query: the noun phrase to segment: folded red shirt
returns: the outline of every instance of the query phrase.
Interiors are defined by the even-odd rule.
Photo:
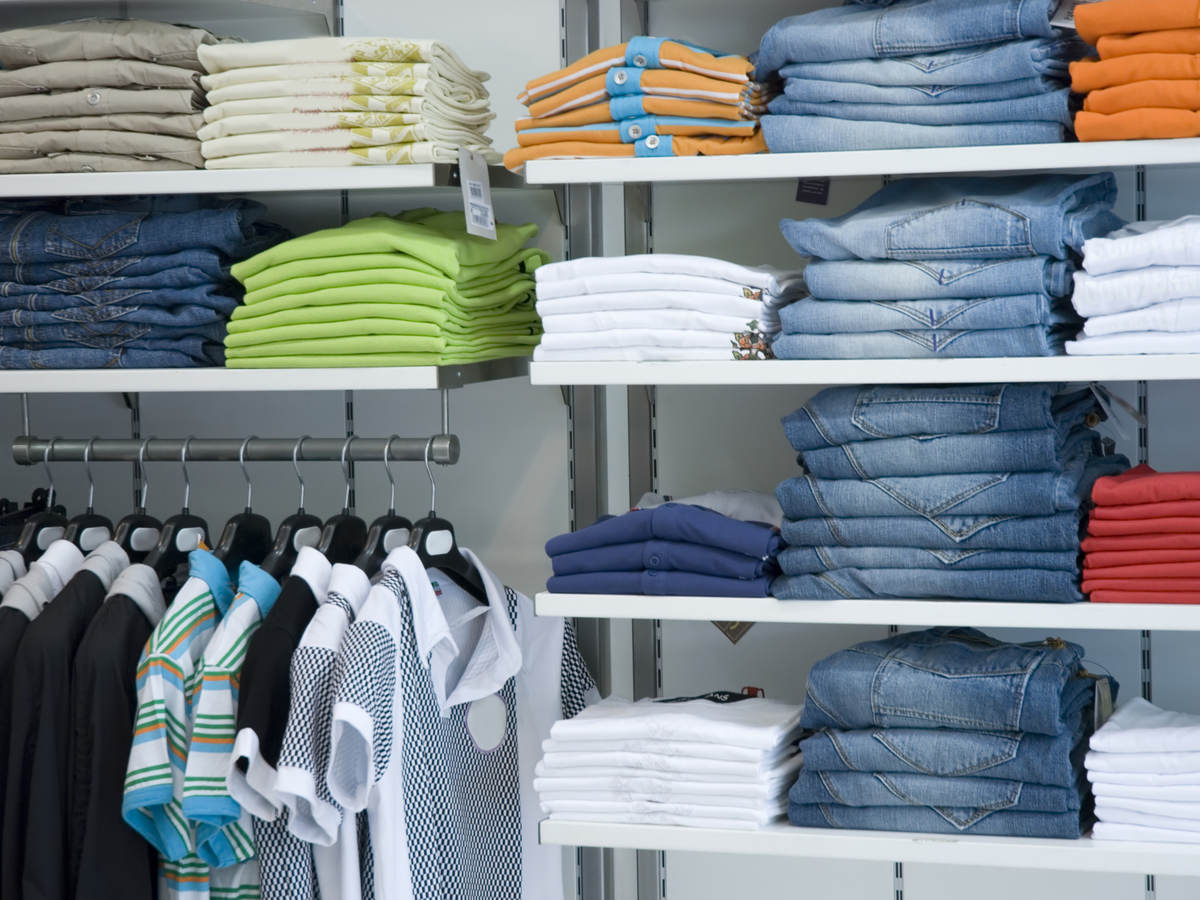
[[[1151,577],[1133,578],[1099,578],[1085,577],[1082,586],[1083,593],[1089,593],[1096,590],[1123,590],[1148,593],[1169,592],[1195,592],[1200,603],[1200,578],[1155,578]]]
[[[1200,604],[1200,592],[1147,592],[1116,590],[1101,590],[1090,593],[1089,601],[1096,603],[1166,604]]]
[[[1095,483],[1092,493],[1092,500],[1098,506],[1142,504],[1184,500],[1200,500],[1200,472],[1173,472],[1159,473],[1148,465],[1142,464],[1119,475],[1100,477]]]
[[[1087,533],[1091,536],[1103,537],[1138,534],[1144,535],[1180,533],[1189,534],[1200,534],[1200,517],[1165,517],[1150,519],[1101,519],[1091,518],[1088,523]]]
[[[1111,567],[1128,567],[1180,563],[1195,563],[1200,566],[1200,547],[1190,549],[1158,549],[1122,550],[1091,552],[1085,555],[1083,564],[1085,569],[1095,571]]]
[[[1134,565],[1099,567],[1088,568],[1085,572],[1087,580],[1117,578],[1121,579],[1130,578],[1177,579],[1177,578],[1200,579],[1200,562],[1189,561],[1170,563],[1149,563]]]
[[[1095,506],[1091,514],[1094,518],[1105,519],[1139,519],[1173,517],[1193,517],[1200,516],[1200,500],[1176,500],[1151,503]]]
[[[1081,547],[1082,551],[1087,554],[1103,551],[1155,551],[1200,549],[1200,533],[1150,533],[1113,536],[1093,536],[1083,539]]]

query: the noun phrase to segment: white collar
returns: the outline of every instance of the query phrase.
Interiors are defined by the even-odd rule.
[[[166,606],[161,586],[157,575],[152,568],[144,564],[134,564],[125,568],[115,579],[106,597],[110,598],[119,595],[127,596],[140,609],[151,626],[155,626],[164,615]]]

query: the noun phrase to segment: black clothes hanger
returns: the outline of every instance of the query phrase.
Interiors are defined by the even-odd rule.
[[[190,552],[201,545],[208,546],[208,526],[205,520],[189,512],[190,492],[190,480],[187,469],[187,454],[192,436],[185,440],[181,453],[181,462],[185,485],[185,494],[181,512],[164,520],[157,545],[145,559],[145,563],[153,568],[160,579],[166,579],[174,575],[179,567],[185,563]]]
[[[120,545],[134,563],[142,562],[157,544],[163,525],[157,518],[150,516],[146,513],[146,502],[149,486],[149,481],[144,464],[144,457],[146,446],[151,438],[143,440],[138,453],[138,464],[142,482],[136,508],[133,513],[122,518],[116,525],[113,535],[113,540]]]
[[[90,454],[96,439],[92,438],[87,443],[84,450],[83,461],[89,487],[87,506],[86,510],[70,519],[66,528],[64,538],[77,546],[86,554],[111,538],[114,530],[112,521],[107,517],[96,513],[94,507],[95,484],[90,465]]]
[[[272,532],[270,524],[266,517],[252,511],[252,482],[245,465],[245,451],[248,444],[256,436],[250,436],[243,441],[239,450],[239,461],[247,486],[246,505],[244,511],[231,517],[225,525],[213,554],[224,563],[231,576],[236,579],[237,571],[243,561],[249,561],[256,564],[262,562],[271,548],[272,542]]]
[[[271,576],[280,580],[289,573],[302,547],[316,545],[320,539],[322,522],[319,518],[305,511],[305,483],[298,464],[298,456],[308,435],[303,435],[293,448],[292,461],[299,484],[299,502],[297,512],[287,517],[281,521],[272,546],[261,566]]]
[[[332,563],[353,563],[362,552],[366,544],[368,530],[365,521],[353,514],[350,504],[351,484],[346,455],[353,437],[348,437],[341,451],[341,463],[346,484],[345,497],[342,512],[326,520],[317,549]]]
[[[49,484],[48,489],[47,508],[30,516],[25,522],[18,537],[16,548],[22,555],[27,565],[36,560],[49,545],[64,535],[68,522],[64,514],[54,506],[55,490],[51,471],[48,462],[51,451],[57,438],[49,442],[44,452],[43,463]]]
[[[388,510],[371,524],[366,540],[366,546],[355,562],[356,566],[363,570],[369,577],[374,577],[379,571],[383,562],[392,549],[406,545],[413,526],[410,520],[396,513],[396,487],[394,475],[390,468],[390,449],[392,441],[397,436],[393,435],[388,439],[384,449],[384,466],[390,485],[390,498]]]
[[[431,486],[431,510],[428,516],[416,522],[411,531],[408,546],[414,550],[426,568],[435,568],[443,572],[460,587],[480,602],[487,604],[487,593],[479,572],[462,554],[457,544],[453,525],[447,520],[436,515],[436,483],[431,469],[429,455],[433,442],[431,437],[425,449],[425,463]]]

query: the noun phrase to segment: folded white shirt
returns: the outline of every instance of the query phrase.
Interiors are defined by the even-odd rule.
[[[719,693],[704,697],[681,699],[645,699],[634,702],[620,698],[611,697],[590,706],[571,719],[558,721],[552,726],[551,737],[558,741],[601,739],[605,740],[652,739],[698,741],[764,749],[774,749],[794,739],[799,729],[802,707],[765,698]]]
[[[1099,276],[1080,271],[1075,272],[1072,304],[1081,316],[1105,315],[1127,311],[1174,299],[1200,297],[1200,265],[1194,266],[1152,266]]]
[[[554,813],[549,815],[550,820],[563,821],[641,825],[662,825],[700,828],[714,830],[756,830],[778,818],[778,815],[761,823],[742,819],[698,817],[690,817],[661,813],[648,813],[644,814],[630,813],[613,814],[595,813],[572,813]]]
[[[686,310],[657,309],[624,311],[602,311],[572,314],[548,314],[539,309],[545,334],[568,333],[583,333],[591,335],[598,331],[661,328],[673,331],[686,330],[723,332],[729,338],[736,334],[751,330],[750,321],[743,317],[708,314]]]
[[[549,264],[538,269],[535,276],[539,285],[552,281],[635,273],[649,273],[696,276],[741,284],[781,296],[796,289],[795,283],[799,275],[798,271],[786,271],[765,267],[747,267],[723,260],[693,255],[655,253],[612,257],[588,257]]]
[[[653,346],[682,349],[717,349],[732,352],[732,335],[729,331],[661,330],[650,328],[636,329],[618,329],[589,333],[547,333],[543,337],[540,345],[550,350],[566,350],[620,348],[631,346]]]
[[[1110,753],[1090,750],[1085,757],[1085,767],[1090,772],[1154,773],[1161,774],[1200,773],[1200,752],[1174,752],[1160,753],[1150,752],[1128,753]]]
[[[574,792],[538,791],[538,799],[544,811],[569,811],[565,804],[600,803],[683,804],[710,808],[714,811],[725,809],[739,809],[760,811],[769,803],[778,808],[788,789],[784,789],[768,796],[758,796],[694,794],[616,791]]]
[[[724,802],[736,798],[760,801],[786,792],[795,780],[794,773],[786,778],[762,783],[691,781],[666,779],[642,772],[626,776],[596,777],[535,777],[533,784],[539,795],[572,796],[583,798],[593,795],[675,797],[700,795]]]
[[[577,277],[554,277],[553,273],[538,282],[538,299],[551,299],[586,296],[596,294],[621,294],[640,291],[691,294],[710,294],[758,301],[773,293],[768,288],[747,278],[735,279],[680,272],[603,272]],[[781,297],[799,298],[807,293],[801,272],[787,273],[778,272],[771,287],[779,289]]]
[[[740,784],[750,787],[765,784],[765,779],[760,775],[734,775],[718,772],[709,773],[654,770],[633,766],[626,767],[615,765],[572,768],[549,768],[544,765],[544,761],[539,761],[535,767],[535,776],[539,778],[566,778],[581,779],[647,777],[674,782],[707,782],[725,784]]]
[[[1200,802],[1190,802],[1183,800],[1165,800],[1106,796],[1102,798],[1098,796],[1096,801],[1103,804],[1106,810],[1120,809],[1139,813],[1193,821],[1200,827]]]
[[[1200,353],[1200,331],[1182,332],[1176,333],[1144,331],[1140,332],[1125,332],[1094,337],[1082,335],[1076,340],[1064,343],[1067,355],[1152,355],[1191,354]]]
[[[1090,739],[1089,747],[1095,751],[1124,753],[1147,752],[1200,752],[1200,715],[1162,709],[1145,699],[1138,697],[1123,703]]]
[[[533,361],[538,362],[606,362],[611,361],[634,362],[689,361],[725,361],[734,359],[730,348],[688,348],[649,346],[645,345],[601,348],[549,349],[542,344],[534,348]]]
[[[680,803],[600,801],[554,801],[540,801],[544,811],[551,814],[573,814],[585,819],[595,814],[604,815],[666,815],[687,818],[699,817],[749,821],[761,825],[774,820],[786,811],[786,800],[766,803],[757,808],[702,806]]]
[[[1120,823],[1098,822],[1093,826],[1092,839],[1137,842],[1157,842],[1200,843],[1200,832]]]
[[[1200,297],[1167,301],[1142,308],[1119,313],[1088,318],[1084,325],[1084,334],[1089,337],[1128,332],[1200,332]]]
[[[710,491],[704,494],[681,498],[665,498],[655,493],[644,493],[636,504],[636,508],[652,508],[670,502],[706,507],[727,517],[743,521],[765,523],[778,528],[782,526],[783,514],[778,499],[772,494],[741,490]],[[697,747],[721,747],[723,752],[733,753],[735,749],[726,745],[688,744]],[[711,755],[707,753],[696,752],[688,755]],[[728,756],[719,758],[747,758],[740,756]],[[786,747],[786,754],[790,756],[791,748]],[[660,752],[673,752],[665,750]]]
[[[1173,774],[1101,771],[1087,769],[1087,777],[1093,784],[1118,785],[1137,787],[1200,787],[1200,772],[1185,772]]]
[[[618,740],[576,740],[562,741],[549,738],[542,742],[542,753],[557,752],[590,752],[647,753],[717,760],[747,762],[759,764],[768,761],[777,761],[795,753],[795,748],[787,745],[772,750],[696,741],[662,741],[649,738]],[[657,495],[647,494],[638,502],[638,508],[652,508],[667,502]],[[716,508],[706,503],[698,502],[699,497],[682,499],[673,502]],[[765,521],[762,519],[740,519],[744,521]],[[743,492],[754,497],[760,496],[749,492]],[[727,516],[728,512],[716,510]]]
[[[653,290],[574,295],[546,298],[542,296],[545,287],[538,285],[537,309],[540,315],[573,314],[628,310],[687,310],[703,313],[751,318],[759,315],[763,309],[763,302],[731,294],[701,293],[678,290]]]
[[[1200,216],[1192,215],[1169,221],[1134,222],[1104,237],[1091,238],[1083,244],[1083,267],[1088,273],[1098,275],[1152,266],[1183,266],[1200,264]]]
[[[1200,805],[1200,785],[1164,785],[1160,786],[1117,784],[1094,782],[1092,786],[1093,794],[1097,797],[1129,799],[1139,801],[1158,801],[1196,803]]]
[[[1183,831],[1200,832],[1200,818],[1190,819],[1137,810],[1115,805],[1108,800],[1096,799],[1095,814],[1100,821],[1113,823],[1175,829]]]
[[[609,767],[642,769],[648,772],[666,772],[726,775],[735,778],[767,780],[777,777],[779,772],[794,764],[794,759],[766,765],[754,763],[671,756],[651,753],[594,753],[572,752],[568,753],[548,753],[544,755],[542,761],[548,774],[552,771],[565,772],[574,769],[585,769]]]

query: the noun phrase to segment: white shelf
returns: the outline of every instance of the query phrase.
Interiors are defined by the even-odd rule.
[[[769,598],[738,598],[581,594],[559,594],[544,592],[536,594],[537,615],[596,618],[866,625],[1009,627],[1060,629],[1200,631],[1200,605],[988,602],[924,600],[858,600],[800,601]]]
[[[1192,876],[1200,875],[1200,855],[1196,845],[1080,840],[1033,839],[795,828],[784,823],[753,831],[705,829],[671,826],[640,826],[544,820],[540,827],[541,843],[558,845],[805,858],[823,860],[833,859],[1050,870]]]
[[[503,359],[463,366],[368,368],[246,370],[219,368],[163,369],[41,370],[0,370],[0,394],[20,393],[221,392],[279,392],[408,390],[452,388],[474,383],[523,376],[527,369],[527,359]]]
[[[820,177],[1084,170],[1093,170],[1136,166],[1183,165],[1200,163],[1200,139],[1049,144],[925,149],[766,154],[702,157],[613,158],[533,160],[526,164],[525,177],[529,184],[733,181],[754,181]]]
[[[533,385],[818,385],[875,383],[898,384],[1072,381],[1163,381],[1200,380],[1200,354],[1167,356],[1042,357],[1026,358],[866,360],[801,360],[662,362],[531,362],[530,374]]]

